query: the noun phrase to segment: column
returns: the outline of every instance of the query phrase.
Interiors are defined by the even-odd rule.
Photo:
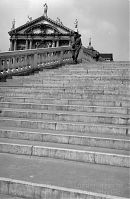
[[[69,46],[71,46],[71,40],[69,40]]]
[[[29,49],[32,49],[32,39],[30,39],[30,42]]]
[[[14,51],[17,50],[17,40],[15,38],[14,43]]]
[[[59,39],[56,44],[56,47],[59,47]]]
[[[13,49],[13,42],[11,38],[10,40],[10,51],[14,50]]]
[[[28,49],[28,40],[26,38],[26,44],[25,49]]]
[[[53,47],[55,47],[55,41],[53,39],[52,46]]]

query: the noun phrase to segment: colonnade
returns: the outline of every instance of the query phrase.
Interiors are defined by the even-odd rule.
[[[18,43],[18,39],[10,39],[10,51],[14,51],[19,49],[17,47]],[[25,42],[26,42],[25,45],[25,49],[32,49],[32,41],[34,40],[30,39],[26,39]]]
[[[60,42],[59,38],[58,40],[47,38],[49,39],[42,40],[35,38],[37,39],[35,39],[30,38],[26,39],[18,38],[20,39],[16,38],[11,38],[10,41],[10,51],[20,50],[19,48],[18,45],[20,46],[20,40],[25,42],[21,43],[21,46],[23,43],[23,49],[20,49],[22,50],[33,49],[37,48],[37,45],[34,44],[39,43],[39,45],[41,41],[46,42],[46,41],[50,42],[50,45],[47,45],[47,47],[58,47],[60,46]],[[71,41],[70,40],[66,40],[68,41],[68,46],[72,45],[71,44]]]

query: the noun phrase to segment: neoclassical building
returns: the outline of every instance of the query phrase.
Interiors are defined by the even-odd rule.
[[[44,8],[44,15],[43,15],[38,18],[34,20],[30,19],[27,23],[19,27],[15,28],[15,24],[13,22],[13,25],[11,31],[9,31],[10,39],[10,51],[18,50],[22,50],[40,48],[53,47],[68,46],[71,44],[73,37],[74,30],[72,30],[63,25],[59,18],[55,21],[51,19],[47,16],[47,8]]]

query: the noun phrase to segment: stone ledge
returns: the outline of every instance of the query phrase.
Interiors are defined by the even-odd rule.
[[[22,131],[8,130],[4,129],[0,129],[0,138],[18,139],[23,140],[35,141],[46,142],[51,142],[67,144],[80,145],[96,147],[101,147],[110,148],[128,150],[129,152],[130,148],[130,140],[124,139],[106,138],[89,136],[77,135],[58,134],[55,133],[57,133],[56,130],[53,134],[51,133],[46,133]]]
[[[76,198],[85,199],[85,198],[92,199],[127,199],[127,198],[115,196],[108,195],[90,192],[78,190],[76,189],[72,189],[61,187],[43,184],[39,184],[33,183],[17,180],[15,180],[7,178],[0,178],[0,193],[3,194],[7,194],[13,196],[24,197],[25,199],[29,198],[28,199],[50,199],[50,198],[55,199],[78,199]]]
[[[130,157],[126,155],[120,155],[116,154],[104,153],[89,151],[78,150],[72,149],[58,148],[41,146],[25,145],[20,144],[4,143],[1,142],[0,145],[0,153],[8,153],[22,155],[28,155],[32,156],[45,157],[59,159],[75,161],[87,163],[98,164],[104,165],[108,165],[120,167],[125,167],[129,168],[130,166]]]
[[[65,121],[67,122],[62,121],[46,120],[41,120],[22,118],[15,118],[5,117],[1,117],[0,124],[9,127],[26,128],[31,128],[32,130],[37,129],[43,130],[41,129],[48,130],[66,131],[79,132],[85,133],[83,132],[96,133],[109,134],[130,135],[130,127],[129,129],[128,125],[119,125],[111,124],[87,123],[77,122],[73,122]]]

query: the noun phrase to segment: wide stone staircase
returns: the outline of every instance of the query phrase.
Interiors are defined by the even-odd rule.
[[[29,76],[15,76],[5,82],[0,82],[0,177],[0,186],[1,194],[25,198],[42,199],[62,199],[87,198],[96,199],[129,198],[129,173],[130,161],[129,157],[130,141],[130,72],[129,63],[125,62],[117,62],[103,63],[83,63],[76,65],[66,65],[62,67],[54,69],[47,69]],[[5,196],[1,195],[2,199]]]

